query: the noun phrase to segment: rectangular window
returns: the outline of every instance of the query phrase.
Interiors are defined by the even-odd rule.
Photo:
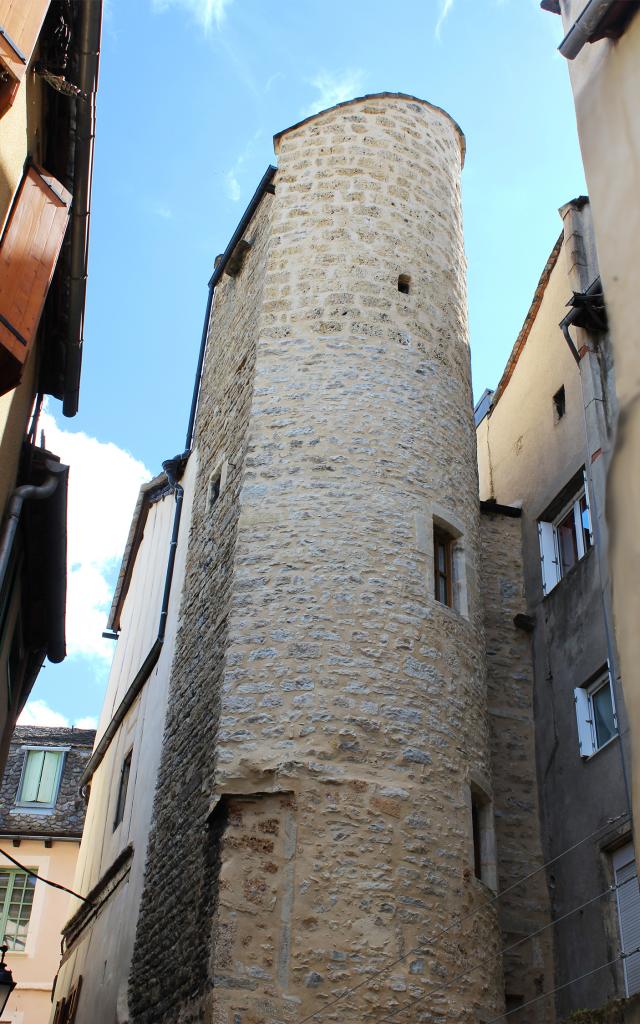
[[[20,784],[16,800],[17,806],[40,808],[53,808],[57,800],[64,758],[64,751],[41,748],[27,749]]]
[[[451,608],[453,604],[452,569],[452,538],[440,529],[434,527],[434,565],[435,599]]]
[[[15,869],[2,869],[0,871],[0,930],[9,949],[13,951],[24,951],[26,943],[28,926],[32,908],[36,879],[22,871]]]
[[[583,486],[567,500],[563,502],[558,512],[542,519],[538,523],[541,565],[544,593],[548,594],[559,582],[587,553],[593,545],[592,529],[586,480]]]
[[[576,688],[574,694],[578,731],[580,755],[588,758],[618,735],[618,727],[612,686],[608,669],[587,686]]]
[[[615,851],[612,856],[619,924],[622,952],[629,952],[640,947],[640,889],[638,885],[633,845],[630,843]],[[640,953],[635,953],[623,959],[625,980],[626,995],[630,996],[640,990]]]
[[[113,828],[115,830],[122,821],[124,816],[132,756],[132,751],[129,751],[123,762],[120,777],[117,802]]]

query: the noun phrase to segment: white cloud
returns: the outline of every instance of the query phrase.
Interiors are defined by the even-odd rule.
[[[70,723],[68,717],[50,707],[44,699],[34,699],[28,701],[18,719],[17,725],[30,726],[69,727]],[[80,729],[97,729],[97,718],[93,716],[85,716],[74,721],[73,726]]]
[[[159,202],[153,206],[153,211],[156,215],[162,219],[167,220],[173,219],[173,212],[170,207],[163,203]]]
[[[67,618],[66,623],[68,654],[100,659],[103,663],[111,661],[114,644],[101,638],[112,599],[112,586],[109,581],[122,556],[137,495],[141,484],[151,477],[149,470],[129,453],[110,442],[104,443],[84,433],[61,429],[52,415],[44,410],[40,420],[47,447],[69,465]]]
[[[76,728],[81,729],[97,729],[97,718],[94,716],[88,716],[81,718],[77,719],[74,724]]]
[[[54,710],[43,700],[38,699],[28,701],[18,719],[17,725],[44,726],[50,726],[69,727],[69,721],[65,716]]]
[[[435,29],[435,35],[438,40],[441,38],[441,33],[442,27],[447,17],[453,8],[454,0],[441,0],[441,8],[439,17]]]
[[[234,166],[225,173],[225,184],[228,196],[234,202],[239,202],[242,195],[242,188],[240,182],[241,177],[245,166],[254,154],[258,142],[262,136],[262,130],[259,128],[249,140],[235,161]]]
[[[152,0],[152,8],[159,13],[172,6],[183,7],[207,33],[214,23],[219,29],[225,17],[227,9],[233,0]]]
[[[225,176],[225,181],[228,197],[234,202],[238,202],[241,197],[241,188],[234,169],[230,169]]]
[[[318,94],[311,103],[303,112],[304,117],[309,116],[319,111],[354,98],[363,93],[364,72],[360,69],[350,69],[340,73],[333,73],[322,71],[311,81]]]

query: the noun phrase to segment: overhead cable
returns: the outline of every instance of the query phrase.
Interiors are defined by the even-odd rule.
[[[464,915],[457,922],[458,926],[485,910],[509,893],[578,848],[606,828],[628,816],[627,811],[612,817],[608,818],[606,822],[560,853],[479,905],[475,909]],[[297,1022],[297,1024],[305,1024],[360,989],[369,984],[369,982],[387,972],[410,956],[425,951],[427,944],[424,942],[411,948],[399,957],[381,968],[372,971],[367,977],[357,984],[349,988]],[[437,933],[434,938],[448,933],[456,922],[452,922]]]

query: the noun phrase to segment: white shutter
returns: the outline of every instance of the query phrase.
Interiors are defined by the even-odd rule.
[[[640,946],[640,893],[632,843],[614,852],[613,859],[616,885],[621,885],[616,891],[622,952],[629,952]],[[623,959],[627,997],[640,991],[640,952]]]
[[[579,740],[580,756],[585,757],[591,756],[595,751],[591,718],[591,707],[587,691],[583,688],[576,688],[574,691],[574,697]]]
[[[593,527],[589,496],[589,491],[586,470],[583,470],[584,487],[586,504],[587,505],[588,521],[588,526],[591,545],[594,545]]]
[[[556,586],[560,578],[558,567],[553,524],[548,522],[538,521],[538,528],[543,589],[546,595]]]

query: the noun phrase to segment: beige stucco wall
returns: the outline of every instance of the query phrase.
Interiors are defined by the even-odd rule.
[[[68,916],[71,905],[77,903],[72,897],[40,882],[36,882],[33,905],[28,931],[25,951],[8,953],[6,959],[17,985],[0,1020],[14,1024],[47,1024],[51,1009],[51,991],[60,960],[60,936],[62,927]],[[23,840],[18,848],[12,847],[9,839],[5,840],[12,855],[39,874],[72,888],[80,843],[76,841],[54,840],[48,850],[40,840]],[[0,853],[0,867],[15,867]]]
[[[640,305],[638,282],[640,268],[640,19],[637,13],[621,39],[587,44],[575,60],[568,63],[585,172],[592,205],[598,254],[610,325],[619,407],[617,438],[608,478],[607,501],[615,626],[626,703],[633,737],[633,786],[634,816],[640,821],[640,689],[637,684],[637,667],[640,662],[640,646],[638,581],[640,577],[640,539],[637,526],[640,503],[640,357],[639,337]],[[583,7],[583,0],[562,0],[564,25],[567,31]]]
[[[128,1021],[127,984],[143,877],[152,807],[163,731],[169,672],[173,650],[184,569],[186,538],[198,457],[192,455],[182,480],[185,495],[164,648],[149,680],[129,711],[93,778],[74,886],[83,895],[92,889],[126,846],[132,844],[134,852],[129,876],[109,898],[95,921],[82,934],[64,960],[56,987],[54,1003],[71,990],[80,974],[84,978],[75,1024],[118,1024]],[[151,506],[121,617],[121,628],[96,738],[97,744],[156,638],[175,506],[171,493]],[[131,749],[133,753],[124,819],[117,828],[113,828],[122,761]]]
[[[537,518],[584,462],[584,429],[583,402],[579,371],[558,326],[571,293],[567,252],[564,245],[549,279],[543,299],[525,345],[508,384],[489,416],[485,417],[478,431],[478,456],[481,501],[491,498],[502,504],[521,505]],[[566,414],[558,423],[554,419],[553,396],[562,385],[566,390]]]

